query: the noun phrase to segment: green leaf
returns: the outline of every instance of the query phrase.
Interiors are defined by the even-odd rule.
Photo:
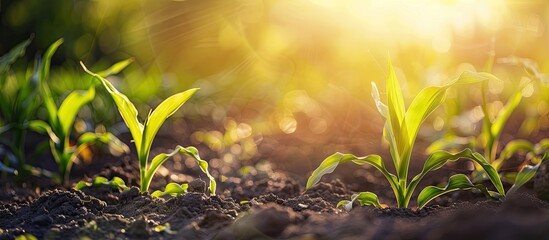
[[[515,182],[511,188],[509,189],[508,194],[512,194],[513,193],[519,188],[525,184],[532,179],[535,175],[540,166],[543,161],[544,160],[549,157],[549,153],[545,153],[544,157],[535,165],[527,165],[522,168],[518,173],[515,179]]]
[[[489,73],[485,72],[480,72],[464,71],[455,79],[451,81],[449,85],[460,84],[470,84],[477,83],[490,80],[499,80],[497,77]]]
[[[160,166],[167,160],[171,157],[179,153],[185,154],[191,157],[195,160],[202,171],[206,174],[209,179],[210,183],[209,185],[210,195],[213,196],[215,195],[216,185],[215,179],[210,174],[208,170],[208,163],[200,158],[199,154],[197,149],[193,147],[189,147],[185,148],[181,146],[177,146],[172,152],[168,153],[162,153],[153,158],[150,166],[147,170],[145,174],[145,182],[146,186],[143,189],[147,189],[154,175]]]
[[[502,150],[500,154],[498,159],[491,164],[497,169],[499,169],[504,160],[505,161],[515,154],[522,151],[535,153],[535,148],[533,144],[528,141],[524,140],[513,140],[506,144],[505,148]]]
[[[88,187],[88,184],[90,184],[84,181],[79,181],[74,187],[75,190],[81,190],[86,187]],[[91,187],[91,184],[90,185]]]
[[[462,149],[468,147],[470,147],[471,143],[474,139],[474,137],[471,138],[467,137],[461,137],[454,135],[448,135],[434,141],[431,145],[428,146],[425,152],[428,154],[432,153],[438,150],[445,150]]]
[[[489,196],[496,194],[494,192],[490,193],[483,185],[479,184],[476,185],[472,183],[466,175],[462,174],[457,174],[450,177],[446,186],[444,187],[429,186],[423,189],[420,193],[417,200],[419,209],[423,208],[426,204],[435,198],[440,196],[444,194],[459,190],[465,190],[478,189]]]
[[[29,122],[29,128],[34,131],[43,134],[47,134],[50,138],[50,140],[56,144],[60,144],[60,140],[58,136],[54,133],[50,125],[47,123],[41,120],[33,120]]]
[[[122,71],[124,69],[131,63],[133,62],[133,58],[130,58],[116,63],[109,67],[109,68],[99,72],[96,74],[104,78],[109,77],[107,76],[115,75]]]
[[[350,161],[358,165],[369,164],[373,166],[381,172],[387,179],[390,183],[394,190],[395,189],[398,182],[397,177],[387,171],[382,160],[380,156],[376,155],[370,155],[363,157],[357,157],[351,154],[335,153],[323,160],[319,167],[313,171],[307,182],[306,189],[307,190],[318,183],[322,177],[326,174],[332,173],[339,164],[345,163]]]
[[[500,178],[498,173],[493,166],[490,165],[481,154],[473,153],[469,148],[454,154],[442,150],[434,152],[430,155],[426,161],[422,170],[419,174],[414,177],[410,183],[406,197],[408,199],[410,198],[415,188],[422,178],[429,172],[439,169],[447,163],[449,162],[456,161],[461,158],[466,158],[471,160],[479,164],[484,170],[487,174],[492,183],[495,187],[500,195],[505,196],[505,192]]]
[[[377,195],[371,192],[361,192],[357,194],[353,194],[350,201],[348,200],[343,200],[339,202],[338,201],[337,207],[343,206],[349,212],[352,208],[352,204],[354,201],[358,201],[361,206],[373,206],[377,208],[382,208],[382,206],[379,202],[378,197]]]
[[[112,153],[117,154],[127,153],[130,151],[128,146],[121,141],[115,136],[111,132],[102,133],[98,133],[86,132],[79,137],[77,145],[80,146],[92,144],[97,142],[101,142],[109,145],[109,149],[110,149]]]
[[[188,184],[184,183],[180,185],[175,183],[169,183],[165,186],[165,190],[163,191],[158,190],[154,192],[150,195],[152,196],[155,197],[161,197],[165,195],[177,196],[187,192],[188,186]]]
[[[377,109],[381,116],[384,122],[384,129],[383,134],[385,138],[390,145],[390,150],[392,158],[394,164],[396,169],[400,169],[400,157],[397,144],[394,130],[391,126],[389,119],[390,119],[388,107],[381,101],[378,89],[375,83],[371,81],[372,89],[371,94],[374,101],[376,105]]]
[[[405,115],[405,107],[401,88],[399,83],[394,72],[390,59],[388,63],[389,69],[389,73],[386,86],[387,90],[387,102],[389,114],[389,118],[390,124],[395,138],[399,148],[398,147],[399,154],[402,150],[403,146],[401,142],[406,140],[400,138],[404,137],[400,135],[404,133],[405,129],[401,126]]]
[[[112,181],[107,179],[107,178],[101,176],[97,176],[91,183],[89,182],[81,181],[76,184],[74,188],[76,190],[81,190],[86,187],[98,186],[103,185],[108,185],[116,187],[123,190],[128,190],[129,188],[121,178],[117,177],[113,177]]]
[[[95,96],[95,89],[92,85],[87,91],[74,91],[69,94],[62,103],[58,111],[58,116],[60,125],[63,132],[63,135],[68,136],[72,127],[77,114],[82,107],[93,100]]]
[[[11,64],[16,61],[19,57],[24,56],[26,49],[30,43],[32,39],[27,39],[14,47],[7,53],[1,56],[0,59],[0,74],[2,74],[6,72]]]
[[[85,65],[81,62],[83,69],[89,74],[99,79],[110,94],[118,108],[119,112],[130,131],[134,141],[138,154],[141,150],[141,145],[144,126],[138,121],[138,114],[137,110],[131,101],[123,94],[118,91],[110,82],[99,75],[92,72],[87,69]]]
[[[47,50],[40,65],[40,70],[38,74],[38,84],[41,90],[43,96],[44,103],[48,113],[48,115],[52,129],[58,129],[57,111],[57,107],[46,82],[49,75],[50,66],[51,62],[51,58],[56,51],[59,46],[63,43],[63,39],[59,39],[51,45]]]
[[[408,144],[411,145],[414,143],[418,132],[421,125],[434,110],[443,103],[446,95],[446,91],[449,86],[439,87],[432,86],[422,89],[420,92],[413,100],[405,116],[405,120],[403,128],[408,132]]]
[[[159,129],[168,117],[172,116],[194,93],[199,89],[195,88],[174,95],[168,98],[161,103],[151,114],[148,118],[145,125],[142,146],[141,148],[142,154],[148,153],[152,145],[154,139]]]
[[[522,98],[522,89],[521,91],[517,91],[508,101],[504,107],[500,110],[498,115],[496,119],[493,123],[491,127],[490,132],[494,138],[495,139],[497,139],[503,130],[505,124],[512,113],[516,108],[519,104]]]

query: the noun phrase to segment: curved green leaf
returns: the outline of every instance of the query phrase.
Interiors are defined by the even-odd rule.
[[[471,160],[479,164],[484,170],[487,174],[492,183],[497,190],[500,195],[505,196],[505,192],[500,178],[498,173],[493,166],[490,165],[481,154],[473,153],[469,148],[454,154],[443,150],[437,151],[431,154],[425,162],[422,171],[412,179],[409,186],[408,191],[406,195],[406,199],[410,199],[413,192],[415,188],[421,180],[428,172],[433,171],[439,169],[447,163],[450,162],[459,160],[461,158],[466,158]]]
[[[41,90],[45,106],[47,110],[50,121],[49,121],[51,125],[52,129],[58,129],[57,111],[57,107],[54,100],[52,96],[49,88],[45,81],[46,81],[49,75],[50,66],[51,62],[51,58],[58,48],[63,42],[63,39],[59,39],[50,46],[45,53],[42,62],[38,65],[40,65],[40,70],[38,74],[38,84]]]
[[[62,103],[58,111],[58,115],[60,126],[63,132],[63,135],[68,136],[72,127],[77,114],[84,105],[90,102],[94,99],[95,95],[95,89],[92,85],[87,91],[74,91],[69,94]]]
[[[157,190],[151,194],[151,196],[156,197],[161,197],[165,195],[176,196],[180,195],[187,192],[188,186],[187,182],[180,185],[175,183],[169,183],[165,186],[165,190],[163,191]]]
[[[137,110],[131,101],[125,95],[121,93],[107,80],[99,75],[92,72],[87,69],[85,65],[81,61],[81,65],[86,72],[100,80],[103,84],[103,85],[110,94],[118,108],[119,112],[130,131],[134,141],[138,154],[141,150],[141,145],[144,126],[138,121],[138,114]]]
[[[439,87],[433,86],[422,89],[418,95],[414,98],[405,116],[404,127],[402,128],[408,130],[408,144],[411,145],[414,143],[418,132],[421,125],[425,120],[437,107],[441,105],[444,100],[446,95],[446,91],[450,85],[447,86]]]
[[[7,53],[1,56],[0,59],[0,74],[2,74],[7,71],[10,65],[14,62],[20,57],[24,55],[27,48],[31,41],[31,39],[28,39],[18,44],[14,47]]]
[[[322,177],[326,174],[332,173],[339,164],[345,163],[351,161],[356,164],[361,165],[367,163],[373,166],[385,175],[392,184],[396,184],[397,180],[396,177],[387,171],[382,160],[380,156],[376,155],[370,155],[363,157],[357,157],[351,154],[343,154],[338,152],[331,155],[322,161],[318,168],[313,171],[307,182],[306,189],[307,190],[318,183]]]
[[[492,164],[497,171],[500,168],[504,161],[508,159],[515,154],[522,151],[535,153],[535,146],[531,143],[529,141],[523,140],[513,140],[506,144],[505,148],[502,150],[500,154],[498,159],[493,162]]]
[[[444,194],[459,190],[463,190],[478,189],[480,190],[488,196],[497,195],[497,194],[493,192],[489,192],[483,185],[479,184],[476,185],[472,183],[466,175],[462,174],[457,174],[450,177],[446,186],[444,187],[429,186],[423,189],[420,193],[417,200],[419,209],[423,208],[426,204],[435,198],[440,196]]]
[[[125,184],[124,180],[118,177],[113,177],[112,181],[107,179],[107,178],[100,176],[96,176],[91,183],[89,182],[81,181],[76,184],[73,188],[76,190],[81,190],[86,187],[98,186],[103,185],[108,185],[112,186],[117,187],[123,190],[127,190],[130,188]]]
[[[339,202],[338,201],[337,207],[343,206],[348,212],[352,209],[352,205],[354,201],[358,201],[361,207],[362,206],[373,206],[377,208],[382,208],[382,206],[380,203],[377,195],[371,192],[361,192],[357,194],[353,194],[350,201],[348,200],[343,200]]]
[[[499,80],[497,77],[492,74],[485,72],[480,72],[464,71],[455,79],[450,82],[450,85],[459,84],[472,84],[494,79],[495,80]]]
[[[174,114],[178,109],[199,89],[194,88],[171,96],[163,101],[151,114],[148,118],[145,124],[143,138],[142,146],[141,148],[142,154],[148,153],[152,145],[154,139],[159,129],[167,118]]]
[[[525,184],[532,179],[535,175],[541,164],[545,159],[549,157],[549,153],[545,153],[545,154],[541,160],[535,165],[527,165],[522,168],[518,173],[515,179],[515,182],[511,188],[509,189],[508,194],[512,194],[513,193],[519,188]]]
[[[508,119],[519,104],[522,98],[522,89],[514,93],[514,94],[508,101],[504,107],[500,110],[496,119],[492,124],[490,130],[490,134],[494,137],[492,138],[497,139],[500,135]]]
[[[117,74],[127,67],[129,64],[133,62],[133,58],[130,58],[116,63],[109,67],[109,68],[99,72],[96,74],[102,77],[105,78],[109,76]]]
[[[127,153],[130,151],[128,146],[110,132],[102,133],[98,133],[86,132],[78,138],[78,144],[76,145],[80,146],[90,144],[97,142],[108,144],[110,149],[112,153],[118,154]]]
[[[208,163],[200,158],[197,149],[193,147],[189,147],[185,148],[181,146],[177,146],[172,152],[168,153],[162,153],[153,158],[150,166],[147,170],[145,174],[145,182],[146,186],[144,187],[145,191],[147,190],[152,178],[160,166],[167,160],[171,157],[179,153],[185,154],[193,158],[197,163],[200,168],[208,177],[210,182],[209,187],[210,193],[213,197],[215,195],[216,185],[215,179],[210,174],[208,170]]]
[[[378,111],[380,114],[384,122],[383,134],[385,138],[390,145],[390,150],[392,158],[393,163],[396,169],[400,169],[400,159],[399,148],[397,143],[396,136],[394,130],[391,126],[390,121],[390,116],[388,108],[385,104],[381,101],[379,92],[377,87],[375,83],[371,82],[372,89],[371,94]]]
[[[47,134],[50,138],[50,139],[53,143],[57,144],[61,143],[59,138],[53,131],[49,124],[41,120],[33,120],[29,122],[29,128],[34,131],[43,134]]]

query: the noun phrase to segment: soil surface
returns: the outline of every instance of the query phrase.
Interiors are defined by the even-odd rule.
[[[16,183],[8,176],[0,176],[0,239],[11,239],[24,234],[31,234],[39,239],[549,239],[549,202],[540,199],[547,199],[548,167],[544,164],[535,180],[502,202],[486,200],[481,194],[469,192],[456,192],[437,199],[421,210],[392,208],[378,209],[366,206],[355,206],[348,212],[335,206],[341,200],[348,199],[358,191],[373,191],[379,195],[382,202],[391,206],[395,205],[391,191],[383,177],[370,168],[347,165],[324,177],[318,185],[305,192],[304,187],[309,174],[327,154],[315,146],[295,147],[305,143],[294,140],[289,141],[286,136],[263,137],[258,147],[259,154],[247,162],[229,161],[213,164],[210,159],[222,159],[220,155],[201,145],[197,146],[204,159],[210,160],[212,171],[218,182],[217,196],[208,196],[205,178],[186,157],[177,157],[165,163],[165,169],[158,172],[152,182],[151,190],[161,189],[168,182],[189,182],[189,192],[180,196],[156,198],[146,193],[140,193],[137,187],[139,171],[135,156],[130,155],[92,163],[95,167],[75,166],[75,171],[90,176],[83,179],[90,181],[94,176],[121,177],[131,189],[124,191],[112,186],[87,187],[80,191],[54,184],[47,179],[34,178],[24,183]],[[451,173],[468,173],[463,166],[456,164],[428,175],[421,186],[444,183]],[[153,153],[166,152],[175,141],[169,136],[156,141]],[[340,144],[337,150],[355,153],[355,145]],[[411,172],[419,172],[422,160],[411,166]],[[300,160],[290,156],[307,156],[316,160]],[[74,184],[82,178],[75,177],[70,181]],[[425,158],[419,154],[413,158]]]

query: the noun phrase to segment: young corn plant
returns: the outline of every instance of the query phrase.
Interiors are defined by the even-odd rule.
[[[535,146],[531,143],[525,140],[513,140],[506,145],[498,157],[497,152],[499,144],[499,139],[509,118],[519,105],[522,99],[524,90],[531,82],[522,83],[513,93],[506,103],[497,113],[495,117],[491,116],[490,105],[487,100],[488,86],[488,82],[481,82],[481,97],[482,101],[480,106],[484,115],[482,129],[480,135],[477,137],[464,138],[451,135],[433,143],[427,150],[432,151],[436,149],[453,148],[462,148],[466,145],[479,145],[483,150],[485,159],[499,172],[504,162],[517,152],[524,152],[528,153],[528,158],[535,165],[522,164],[516,173],[508,174],[501,173],[502,178],[510,180],[514,184],[509,191],[513,192],[532,179],[541,163],[545,158],[548,149],[546,144],[547,140],[545,139]],[[472,174],[473,182],[479,182],[487,178],[486,174],[482,171],[482,167],[477,164],[475,170]],[[542,74],[529,64],[523,63],[526,70],[533,77],[538,79],[543,83]],[[512,60],[504,60],[503,62]],[[516,59],[512,61],[520,61]],[[455,144],[459,142],[463,144]]]
[[[0,57],[0,87],[2,94],[0,94],[0,160],[0,171],[11,173],[16,175],[16,179],[21,180],[25,179],[29,174],[50,176],[51,172],[31,166],[34,160],[46,150],[48,146],[46,141],[40,143],[36,145],[35,149],[28,154],[25,150],[25,142],[29,128],[29,123],[36,113],[39,106],[37,84],[38,73],[41,63],[38,58],[33,70],[21,73],[20,71],[13,73],[10,68],[13,63],[19,58],[24,55],[27,47],[31,43],[31,38],[16,46],[7,53]]]
[[[360,157],[350,154],[335,153],[324,160],[308,179],[306,189],[310,188],[319,182],[323,175],[333,172],[339,164],[350,162],[360,165],[368,164],[379,170],[389,183],[393,191],[399,208],[408,208],[413,193],[418,184],[427,173],[439,169],[447,163],[463,158],[470,159],[483,167],[498,192],[488,191],[485,186],[478,184],[472,184],[468,177],[462,174],[458,174],[450,177],[447,186],[441,187],[429,186],[422,190],[417,199],[418,208],[422,208],[431,200],[443,194],[458,190],[479,189],[489,196],[493,197],[504,196],[504,189],[496,170],[487,162],[483,156],[468,149],[455,153],[444,151],[437,151],[428,156],[421,172],[408,181],[408,171],[412,151],[420,126],[431,113],[444,101],[447,89],[456,84],[472,83],[485,80],[491,76],[486,73],[463,72],[457,79],[442,87],[432,86],[422,89],[413,100],[406,111],[401,88],[389,61],[389,73],[386,84],[387,100],[387,105],[381,101],[376,85],[372,81],[372,96],[379,112],[384,121],[384,137],[389,143],[389,147],[396,174],[390,173],[387,169],[383,160],[379,155],[371,155]],[[356,200],[362,205],[372,205],[376,207],[384,206],[379,202],[377,195],[371,192],[363,192],[352,196],[351,201],[346,200],[339,202],[338,206],[344,206],[348,209],[352,206],[352,202]]]
[[[192,89],[173,95],[165,100],[154,110],[149,115],[145,122],[141,123],[138,119],[138,113],[136,108],[132,102],[123,94],[118,91],[112,84],[101,75],[94,73],[87,69],[85,65],[80,63],[85,71],[99,80],[110,94],[118,109],[132,136],[137,152],[140,169],[140,188],[141,192],[147,192],[152,179],[159,167],[167,160],[171,157],[179,153],[185,154],[191,157],[195,160],[202,171],[206,174],[210,181],[209,188],[211,196],[215,195],[216,183],[214,179],[208,171],[208,163],[201,159],[196,148],[177,146],[171,153],[162,153],[154,157],[149,164],[149,155],[153,141],[159,129],[166,119],[176,112],[198,89],[196,88]]]
[[[40,69],[38,75],[38,87],[46,109],[48,117],[47,121],[38,120],[34,120],[29,123],[30,128],[38,132],[49,135],[49,141],[52,154],[58,165],[59,177],[61,182],[65,184],[67,183],[72,164],[79,154],[90,145],[99,142],[107,143],[114,150],[121,152],[129,152],[128,147],[110,133],[94,133],[88,132],[81,135],[78,139],[75,145],[71,144],[70,139],[71,131],[76,117],[80,109],[95,98],[95,87],[91,86],[88,90],[79,90],[71,92],[62,102],[58,108],[46,81],[48,78],[51,59],[56,50],[62,43],[62,38],[51,45],[46,52]]]

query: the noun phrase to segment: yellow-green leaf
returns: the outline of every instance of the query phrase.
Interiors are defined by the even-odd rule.
[[[69,94],[62,103],[58,111],[58,117],[61,128],[65,137],[69,134],[77,114],[82,107],[93,100],[95,96],[95,87],[91,86],[87,91],[74,91]]]
[[[199,154],[197,149],[193,147],[188,147],[186,148],[181,146],[177,146],[172,152],[168,153],[162,153],[153,158],[150,166],[147,170],[145,174],[145,178],[144,182],[145,186],[142,186],[142,190],[146,191],[151,182],[152,178],[160,166],[167,160],[171,157],[179,153],[182,153],[191,157],[195,160],[202,171],[206,174],[210,181],[209,187],[210,193],[213,197],[215,195],[216,185],[215,179],[210,174],[208,170],[208,163],[200,158]]]
[[[135,107],[127,97],[127,96],[121,93],[107,80],[99,75],[92,72],[87,69],[85,65],[81,62],[83,69],[89,74],[99,79],[110,94],[118,108],[118,110],[130,131],[134,141],[138,154],[141,150],[141,146],[143,131],[143,125],[139,122],[137,109]]]
[[[141,154],[144,154],[145,152],[149,152],[154,139],[159,129],[168,117],[172,115],[199,89],[195,88],[173,95],[162,102],[151,114],[148,118],[145,124],[143,137],[141,149]]]

